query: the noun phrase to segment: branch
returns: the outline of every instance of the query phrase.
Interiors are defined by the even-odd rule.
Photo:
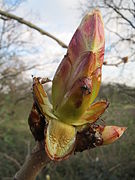
[[[114,34],[120,38],[122,42],[123,41],[130,41],[134,43],[135,43],[134,38],[133,40],[134,34],[132,35],[129,36],[131,37],[124,37],[120,34],[117,32],[113,31],[106,26],[106,29],[110,32]]]
[[[43,144],[42,143],[38,143],[36,147],[34,148],[32,153],[27,157],[25,162],[21,168],[16,174],[14,178],[14,180],[35,180],[36,177],[39,173],[50,161],[50,160],[46,154],[44,148]]]
[[[40,111],[37,105],[34,103],[30,114],[29,116],[28,123],[30,127],[30,129],[34,137],[37,142],[37,144],[32,153],[27,157],[25,162],[21,168],[16,174],[14,178],[14,180],[35,180],[36,177],[43,168],[51,161],[48,157],[45,151],[44,136],[44,130],[45,130],[47,126],[45,122],[45,117],[38,111]],[[89,126],[88,126],[82,130],[83,131],[77,133],[74,154],[77,152],[82,152],[82,151],[90,149],[100,145],[102,142],[102,138],[99,136],[96,137],[95,135],[95,131]]]
[[[26,160],[23,165],[20,169],[16,174],[14,178],[14,180],[35,180],[40,171],[47,166],[48,163],[52,161],[48,158],[48,157],[45,151],[44,146],[44,140],[42,141],[38,141],[37,145],[34,149],[32,153],[26,158]],[[91,132],[88,131],[88,128],[81,132],[78,132],[77,134],[76,141],[76,145],[75,149],[74,154],[77,152],[82,152],[82,151],[96,147],[96,145],[101,145],[99,144],[103,142],[99,139],[93,138],[94,132],[91,128]],[[80,140],[81,138],[81,142]]]
[[[25,20],[22,18],[13,14],[6,12],[2,10],[0,10],[0,14],[5,17],[11,19],[12,19],[31,28],[34,29],[43,35],[45,35],[54,40],[62,47],[65,48],[69,47],[68,46],[60,40],[53,35],[44,30],[30,22],[26,20]]]
[[[121,17],[122,18],[126,21],[131,25],[131,27],[135,29],[135,27],[133,23],[119,11],[115,5],[115,7],[107,3],[107,1],[105,1],[105,3],[108,7],[113,9],[116,13],[120,15]]]
[[[56,41],[60,46],[64,48],[68,48],[68,46],[60,40],[51,34],[45,31],[39,27],[35,25],[30,22],[25,20],[22,18],[10,13],[0,10],[0,14],[5,17],[9,19],[13,19],[20,23],[25,25],[33,29],[34,29],[43,35],[45,35]],[[113,66],[117,66],[123,62],[122,60],[121,62],[117,64],[118,63],[114,64],[108,64],[105,62],[104,61],[103,65]],[[110,5],[109,6],[110,8]],[[112,6],[111,7],[112,9]]]

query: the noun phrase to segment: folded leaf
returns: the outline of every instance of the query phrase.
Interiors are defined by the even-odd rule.
[[[97,68],[91,75],[92,83],[92,90],[90,98],[90,100],[89,104],[90,104],[94,101],[98,94],[100,88],[101,80],[101,68]]]
[[[49,116],[50,117],[57,119],[56,116],[53,115],[52,109],[52,105],[49,101],[47,94],[44,90],[43,87],[38,78],[34,77],[33,80],[33,93],[34,99],[38,106],[41,111],[45,117]]]
[[[77,80],[73,86],[70,91],[67,92],[65,96],[61,106],[58,108],[57,113],[56,115],[58,116],[60,120],[68,124],[72,124],[75,121],[79,119],[82,114],[83,114],[86,109],[86,104],[88,107],[90,97],[91,89],[91,80],[88,78],[83,78],[78,80]]]
[[[47,128],[47,132],[45,132],[46,139],[45,142],[46,146],[45,144],[46,151],[49,157],[53,160],[59,161],[66,158],[72,153],[74,149],[75,143],[76,132],[74,127],[63,123],[59,121],[54,120],[50,120],[52,121],[49,121],[49,124]]]
[[[85,112],[79,120],[74,122],[73,125],[81,125],[89,123],[92,123],[96,121],[104,112],[107,108],[109,104],[107,101],[99,101],[101,102],[97,102],[91,105]]]
[[[103,62],[104,54],[104,31],[102,19],[99,11],[96,10],[91,13],[87,14],[82,21],[80,25],[76,31],[69,45],[67,53],[57,70],[53,80],[52,91],[53,108],[56,115],[61,119],[67,119],[69,116],[69,119],[79,119],[84,112],[97,95],[100,86],[101,74],[101,67]],[[82,81],[86,78],[88,83],[84,83],[82,87],[76,84],[79,83],[79,80]],[[85,89],[89,91],[89,92],[86,96]]]

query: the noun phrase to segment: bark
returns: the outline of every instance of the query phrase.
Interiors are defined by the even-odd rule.
[[[35,180],[40,171],[51,161],[46,154],[44,148],[43,144],[38,144],[36,148],[34,148],[32,153],[27,157],[24,163],[20,169],[16,174],[14,178],[14,180]]]

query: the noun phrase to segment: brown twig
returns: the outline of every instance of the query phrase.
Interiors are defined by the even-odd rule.
[[[38,142],[32,153],[26,158],[25,162],[21,168],[16,174],[14,178],[14,180],[35,180],[36,177],[42,169],[43,168],[50,162],[50,160],[46,154],[44,149],[44,145],[43,147],[42,142],[39,143]]]
[[[116,66],[117,67],[121,64],[126,64],[128,61],[128,56],[124,57],[118,62],[116,63],[107,63],[107,61],[105,61],[104,60],[103,65],[110,66]]]
[[[2,10],[0,10],[0,14],[5,17],[10,19],[14,19],[16,21],[29,27],[36,30],[37,31],[43,35],[45,35],[56,41],[61,47],[66,48],[68,47],[65,43],[60,40],[53,35],[37,26],[34,24],[20,17],[10,13],[6,12]]]
[[[118,67],[119,65],[123,63],[123,61],[119,61],[118,63],[107,63],[106,61],[102,63],[104,64],[102,65],[110,66],[114,66]]]

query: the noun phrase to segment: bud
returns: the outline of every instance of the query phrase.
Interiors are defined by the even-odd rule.
[[[101,73],[104,56],[104,46],[105,42],[104,37],[104,29],[101,15],[98,10],[94,10],[92,13],[88,13],[83,19],[80,25],[76,31],[70,43],[66,54],[57,70],[52,83],[52,105],[49,101],[47,94],[44,90],[42,84],[45,81],[40,82],[39,78],[33,77],[33,90],[34,100],[40,111],[46,119],[46,124],[44,130],[45,149],[47,154],[52,160],[59,161],[67,158],[73,151],[76,152],[102,145],[111,143],[118,139],[122,135],[126,129],[125,127],[110,126],[106,126],[96,125],[95,123],[98,119],[104,112],[109,105],[107,101],[102,101],[91,104],[95,99],[99,91],[101,80]],[[30,116],[30,122],[36,122],[33,120],[40,120],[37,113],[34,108]]]
[[[52,96],[54,113],[62,120],[67,123],[71,123],[78,120],[97,96],[100,87],[101,77],[101,68],[103,63],[104,55],[104,46],[105,42],[104,37],[104,28],[102,18],[100,13],[98,10],[94,10],[93,12],[86,15],[83,19],[80,25],[76,31],[69,45],[66,56],[65,56],[57,70],[53,80],[52,91]],[[70,118],[70,122],[68,122],[69,120]]]
[[[111,126],[103,126],[105,127],[101,126],[98,126],[96,129],[97,132],[101,133],[101,136],[103,140],[103,145],[111,144],[112,143],[121,137],[124,132],[127,128],[125,127]]]

